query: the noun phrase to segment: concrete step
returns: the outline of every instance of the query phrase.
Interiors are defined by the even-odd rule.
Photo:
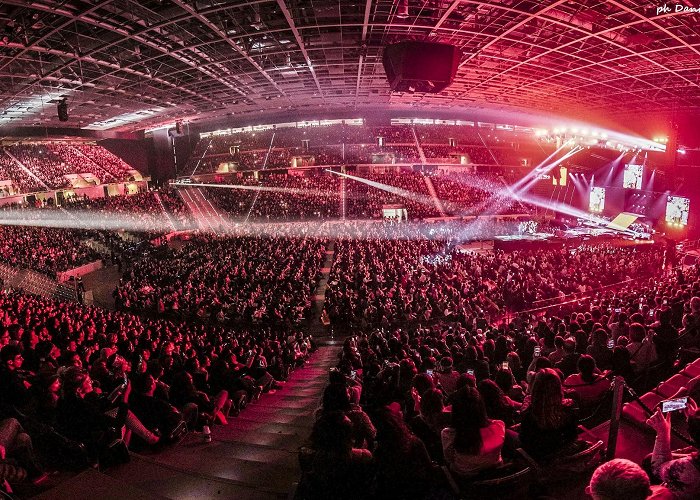
[[[155,500],[169,498],[158,491],[150,491],[139,488],[126,478],[121,479],[112,477],[92,469],[89,469],[65,481],[48,491],[32,497],[37,500],[62,500],[66,499],[77,500],[93,500],[98,498],[102,500],[121,500],[127,498],[131,500]]]

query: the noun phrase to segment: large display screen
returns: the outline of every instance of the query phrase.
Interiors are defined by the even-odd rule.
[[[568,167],[562,166],[558,169],[559,174],[558,178],[555,172],[556,171],[552,171],[552,184],[555,186],[567,186],[568,171]]]
[[[643,165],[630,164],[626,164],[624,169],[623,186],[624,188],[635,189],[642,189]]]
[[[666,214],[665,218],[666,222],[672,224],[687,225],[689,213],[689,205],[690,201],[689,198],[673,196],[668,196],[666,208]]]
[[[593,213],[599,213],[603,212],[605,204],[605,200],[606,192],[605,188],[601,187],[592,187],[590,192],[589,201],[589,210]]]

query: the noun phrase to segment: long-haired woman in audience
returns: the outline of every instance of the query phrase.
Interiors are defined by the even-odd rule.
[[[578,411],[573,401],[564,397],[562,382],[558,373],[554,369],[548,368],[539,371],[535,376],[531,389],[530,396],[521,415],[521,426],[519,432],[519,436],[523,449],[535,458],[546,458],[551,456],[577,440]]]
[[[501,451],[505,441],[505,425],[502,420],[489,420],[483,400],[477,389],[470,387],[465,387],[454,393],[452,408],[452,425],[442,431],[442,442],[445,459],[451,470],[460,476],[467,477],[487,468],[498,465],[502,462]]]
[[[405,423],[401,411],[391,405],[380,409],[375,416],[374,420],[377,430],[377,447],[374,453],[377,483],[376,498],[383,498],[421,499],[425,498],[430,490],[435,486],[439,469],[434,466],[424,443],[411,432]]]

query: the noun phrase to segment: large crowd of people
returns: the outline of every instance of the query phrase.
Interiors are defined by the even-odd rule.
[[[700,268],[696,266],[670,273],[656,273],[647,280],[589,294],[588,298],[534,313],[522,314],[510,323],[489,322],[482,311],[455,321],[442,317],[433,322],[420,317],[405,323],[366,324],[354,327],[341,352],[337,368],[332,371],[306,452],[307,473],[302,484],[305,498],[322,498],[324,494],[339,498],[381,497],[398,491],[401,498],[447,498],[453,492],[444,471],[466,494],[474,481],[498,477],[537,463],[541,470],[533,496],[544,495],[567,475],[558,465],[586,449],[595,449],[588,434],[580,432],[579,424],[597,415],[602,405],[610,416],[612,377],[622,377],[629,386],[639,388],[652,385],[684,367],[684,351],[700,348]],[[687,406],[676,419],[654,407],[647,423],[657,437],[643,464],[617,459],[602,464],[591,474],[598,461],[578,472],[589,483],[585,491],[595,499],[632,498],[695,499],[700,491],[700,475],[697,468],[700,439],[700,414],[694,399],[698,385],[696,377],[677,393],[688,397]],[[382,304],[388,309],[406,277],[394,276],[390,265],[380,273],[355,273],[356,282],[381,290],[384,284],[373,283],[384,277],[391,292]],[[608,274],[594,264],[600,254],[613,257],[608,263],[640,259],[653,262],[657,255],[652,249],[644,256],[591,247],[580,263],[598,269],[600,276]],[[384,262],[402,259],[408,249],[387,247],[372,258],[360,251],[357,261]],[[686,421],[690,447],[672,453],[670,428]],[[581,484],[573,482],[556,491],[566,495]],[[521,497],[513,490],[506,498]],[[565,274],[575,266],[562,266]]]
[[[69,144],[46,144],[45,147],[73,172],[70,173],[83,174],[92,174],[97,180],[97,184],[105,184],[118,180],[108,172],[104,170],[96,163],[77,148]]]
[[[510,195],[506,181],[500,176],[495,174],[483,173],[450,172],[440,175],[431,175],[431,181],[435,188],[436,194],[446,211],[453,215],[468,215],[527,213],[532,210],[515,199]]]
[[[382,208],[386,205],[394,205],[406,208],[409,219],[421,219],[427,217],[437,217],[441,215],[430,193],[423,174],[411,171],[401,170],[382,173],[362,173],[357,176],[368,181],[373,184],[354,179],[347,179],[346,184],[346,211],[348,217],[361,219],[382,217]],[[376,183],[383,187],[376,187]],[[399,188],[395,190],[391,188]]]
[[[130,165],[113,153],[101,146],[92,144],[76,144],[71,147],[78,151],[97,165],[111,177],[118,180],[127,180],[134,169]]]
[[[0,480],[45,482],[47,467],[119,464],[131,449],[154,450],[177,442],[188,429],[205,431],[213,425],[227,425],[246,402],[282,388],[290,369],[303,365],[315,346],[304,332],[328,250],[334,248],[322,318],[334,332],[347,334],[315,418],[299,492],[301,498],[453,498],[450,478],[467,490],[473,482],[537,463],[554,471],[559,460],[592,446],[578,426],[608,404],[612,378],[621,376],[632,389],[645,390],[682,369],[700,348],[700,266],[669,269],[668,246],[657,244],[600,244],[532,251],[464,251],[463,242],[516,233],[520,220],[484,218],[426,223],[379,222],[387,205],[407,208],[410,220],[453,215],[521,213],[530,209],[503,195],[504,179],[497,174],[435,173],[393,170],[356,173],[365,181],[323,173],[314,176],[267,172],[226,181],[251,189],[208,188],[203,191],[216,206],[233,217],[280,224],[233,225],[241,234],[222,236],[193,233],[184,241],[146,245],[123,262],[113,311],[38,297],[14,290],[0,290]],[[656,440],[643,463],[615,459],[587,472],[588,494],[595,499],[695,498],[700,495],[698,377],[677,390],[688,406],[672,418],[654,408],[647,423]],[[419,155],[411,127],[320,128],[313,133],[300,129],[247,134],[245,139],[222,137],[198,155],[233,155],[254,165],[283,166],[301,152],[361,163],[382,154],[396,162],[413,162]],[[129,252],[114,232],[4,225],[0,229],[0,262],[53,275],[105,256],[87,243],[92,239],[120,256]],[[177,190],[168,188],[126,196],[65,198],[62,208],[44,207],[74,217],[86,210],[105,220],[117,213],[146,236],[192,227],[192,216]],[[129,167],[94,146],[14,146],[12,154],[45,183],[58,187],[79,162],[100,180],[124,178]],[[428,157],[457,153],[480,149],[498,164],[498,140],[467,134],[452,146],[435,143],[438,133],[414,130]],[[671,449],[671,426],[681,421],[693,445],[682,454]],[[349,145],[329,154],[313,142],[317,132],[327,144]],[[31,189],[32,177],[12,177],[15,189]],[[0,174],[10,175],[16,164],[0,155]]]
[[[109,222],[113,217],[119,217],[117,228],[146,239],[176,230],[193,228],[191,216],[176,190],[168,188],[146,191],[133,194],[94,198],[74,196],[64,198],[62,207],[56,207],[52,199],[47,202],[36,201],[32,206],[20,205],[5,205],[0,212],[6,214],[11,220],[29,222],[37,225],[9,225],[0,227],[0,261],[10,266],[31,269],[52,277],[85,264],[126,252],[134,244],[118,236]],[[67,229],[41,226],[41,221],[47,220],[52,224],[52,213],[64,218],[64,223],[79,228],[84,222],[90,225],[83,229]],[[106,250],[97,250],[93,241],[103,244]],[[85,211],[91,212],[87,218]]]
[[[606,285],[624,281],[632,268],[638,277],[653,276],[662,271],[663,247],[635,248],[584,247],[533,252],[496,252],[485,254],[464,253],[457,249],[450,249],[443,241],[425,238],[411,241],[382,238],[379,230],[361,240],[347,239],[337,242],[326,298],[329,317],[342,324],[387,326],[391,324],[429,322],[437,318],[469,323],[479,312],[494,318],[508,311],[519,311],[538,300],[561,297],[574,293],[599,289]]]
[[[36,144],[25,144],[12,146],[8,148],[8,152],[12,154],[22,165],[30,171],[45,184],[51,188],[62,188],[70,186],[70,183],[65,176],[69,174],[76,173],[76,170],[70,168],[55,155],[48,146]],[[17,168],[21,168],[18,164]]]
[[[512,132],[464,125],[406,125],[385,126],[363,125],[335,125],[308,127],[285,127],[263,130],[251,130],[232,134],[203,137],[197,144],[185,170],[185,174],[214,172],[220,163],[235,163],[240,170],[267,168],[290,168],[292,158],[297,157],[311,165],[370,164],[416,164],[422,161],[421,148],[427,163],[461,163],[491,165],[519,165],[525,155],[534,163],[545,157],[541,148],[520,148],[524,146],[536,144],[533,134],[516,134]]]
[[[25,226],[0,226],[0,261],[11,266],[19,268],[29,268],[54,277],[60,272],[75,268],[100,259],[101,254],[85,244],[85,235],[80,230],[60,229]]]
[[[144,318],[130,314],[40,298],[16,292],[1,291],[0,296],[0,313],[3,325],[0,340],[0,448],[3,460],[11,458],[37,483],[46,479],[45,465],[65,467],[69,464],[120,463],[127,443],[130,448],[152,448],[174,442],[181,437],[185,422],[192,430],[227,422],[250,399],[279,388],[290,369],[303,363],[313,348],[309,338],[291,328],[279,329],[260,327],[254,330]],[[50,452],[39,460],[36,453],[38,449]]]
[[[172,230],[189,229],[192,225],[192,218],[183,200],[176,190],[172,188],[163,188],[155,190],[142,191],[132,194],[106,196],[101,198],[73,197],[65,199],[64,208],[69,211],[81,211],[86,210],[100,215],[106,220],[113,216],[118,216],[123,223],[125,229],[135,232],[164,233]]]
[[[13,159],[3,151],[0,151],[0,177],[5,181],[12,181],[10,186],[3,186],[4,193],[3,197],[18,193],[24,193],[40,191],[42,187],[40,183],[23,169],[19,167],[14,159]]]
[[[524,214],[532,212],[532,208],[508,195],[506,182],[496,174],[454,172],[426,174],[403,170],[392,170],[384,173],[364,172],[353,174],[342,183],[341,176],[326,172],[317,172],[313,175],[297,175],[277,172],[261,173],[258,178],[250,176],[235,177],[225,180],[226,184],[238,185],[243,188],[210,187],[205,189],[207,196],[224,212],[235,218],[246,217],[251,220],[286,221],[318,219],[325,220],[340,219],[343,213],[347,219],[381,219],[384,215],[382,209],[387,206],[405,208],[410,220],[442,216],[441,207],[447,216],[463,216],[493,214]],[[438,201],[431,195],[428,182],[433,184]]]
[[[251,177],[233,180],[231,184],[243,186],[245,189],[227,188],[206,188],[207,195],[221,210],[235,218],[247,217],[252,220],[273,221],[289,221],[315,219],[339,219],[341,210],[340,177],[329,174],[323,174],[312,176],[301,176],[277,173],[271,173],[257,180]]]
[[[127,180],[133,169],[124,161],[103,147],[95,144],[48,143],[22,144],[7,146],[0,156],[0,180],[12,180],[15,188],[12,194],[36,192],[46,190],[46,186],[51,189],[58,189],[72,186],[67,176],[78,174],[91,174],[103,183]],[[35,180],[40,180],[44,185]]]
[[[247,237],[233,238],[203,237],[188,242],[181,250],[171,250],[166,247],[158,248],[147,257],[141,258],[125,273],[115,294],[118,309],[164,314],[172,314],[185,318],[200,318],[223,324],[247,323],[297,326],[307,316],[311,308],[311,296],[320,278],[320,269],[325,259],[326,242],[316,239],[274,237],[266,238]]]

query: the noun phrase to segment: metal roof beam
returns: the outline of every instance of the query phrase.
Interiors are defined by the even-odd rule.
[[[236,53],[242,56],[261,74],[266,78],[279,93],[288,98],[290,97],[284,92],[270,75],[266,72],[264,68],[245,52],[241,47],[228,37],[228,35],[206,17],[191,6],[180,0],[172,0],[174,3],[187,12],[193,17],[195,18],[232,47]]]
[[[132,34],[123,28],[90,18],[83,16],[80,21],[118,34],[124,37],[106,46],[113,46],[127,39],[137,42],[150,47],[164,54],[170,55],[174,58],[200,71],[209,77],[238,92],[245,96],[246,94],[241,91],[235,86],[223,80],[216,75],[204,69],[201,69],[198,64],[178,55],[172,54],[168,49],[150,41],[137,34]],[[71,12],[63,9],[34,2],[30,5],[32,9],[51,13],[69,17],[73,16]],[[27,7],[25,2],[21,0],[3,0],[4,3],[23,7]],[[96,48],[83,55],[88,57],[98,52],[105,49],[105,46]],[[214,105],[219,104],[201,95],[194,93],[204,100],[209,101]],[[61,66],[54,71],[59,71],[69,66],[72,63],[68,63]],[[105,62],[107,64],[113,67],[113,63]],[[132,71],[127,68],[123,68],[124,71]],[[123,70],[120,66],[119,70]]]
[[[371,11],[372,0],[366,0],[364,12],[364,18],[362,26],[361,41],[361,50],[358,63],[355,94],[355,105],[356,107],[359,96],[360,84],[364,61],[366,46],[366,42],[369,25],[369,19]]]
[[[294,36],[296,42],[303,56],[307,66],[313,78],[320,96],[325,104],[326,100],[324,94],[310,58],[297,28],[289,10],[284,0],[277,0],[277,3],[281,10]]]

